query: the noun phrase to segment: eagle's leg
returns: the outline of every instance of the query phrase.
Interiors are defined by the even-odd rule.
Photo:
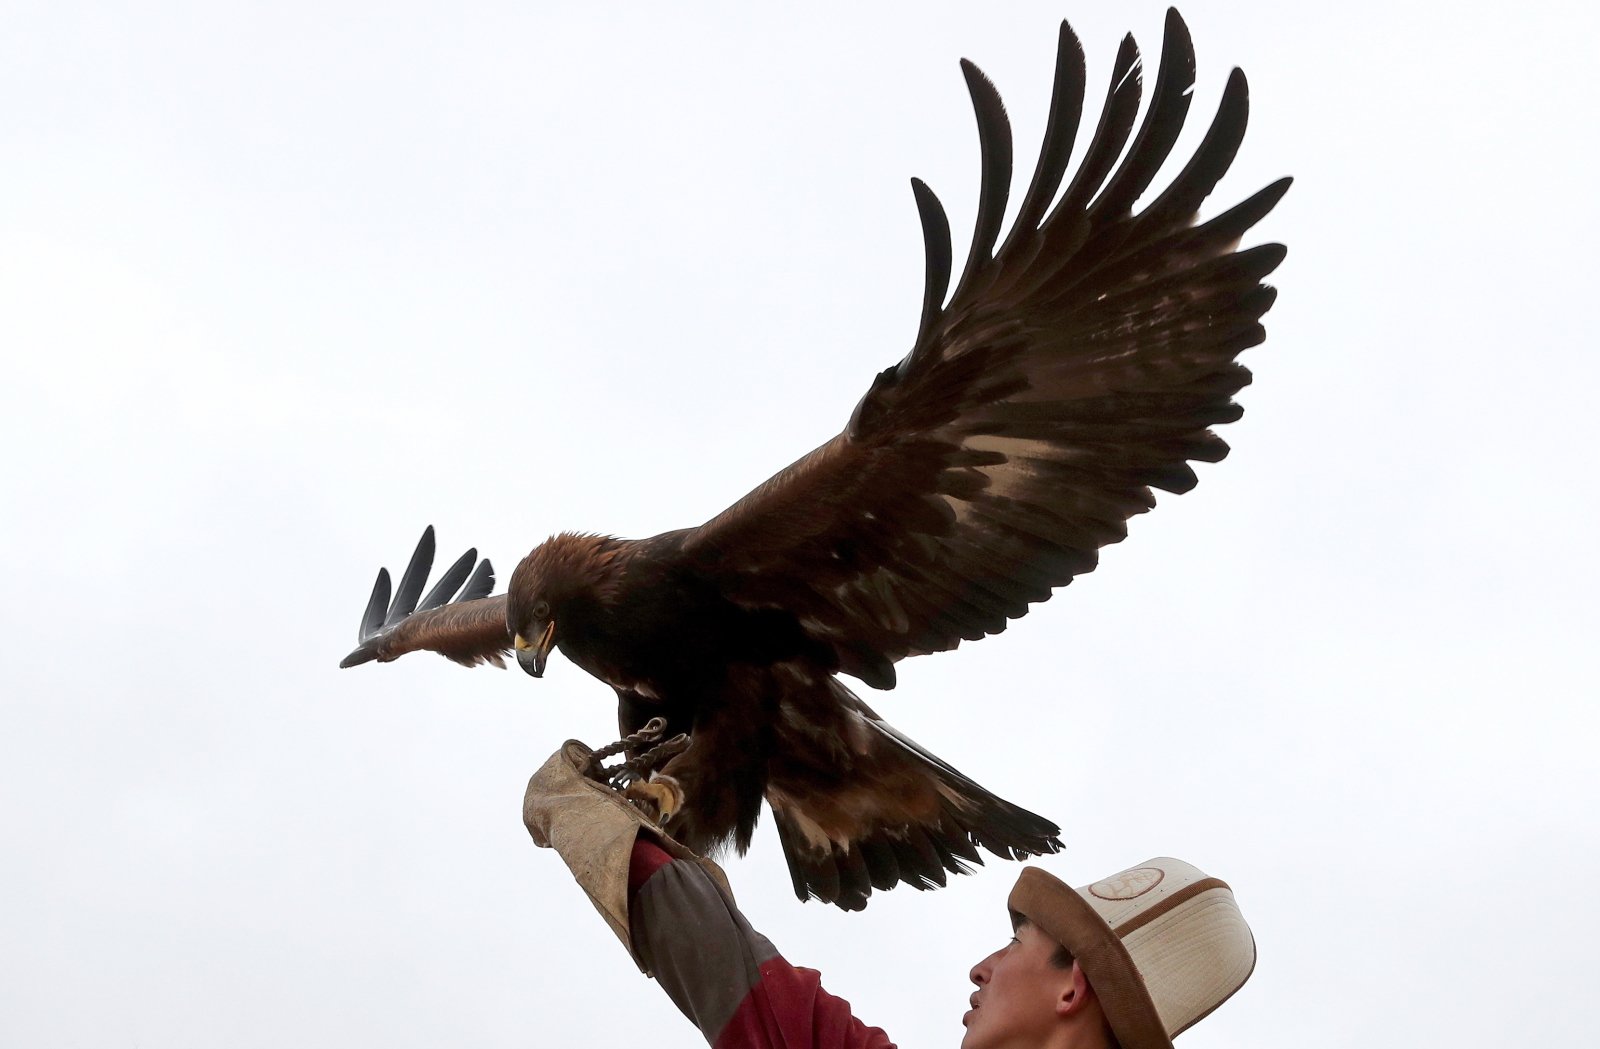
[[[682,748],[661,765],[653,766],[649,782],[635,785],[639,793],[647,796],[666,783],[675,795],[668,804],[672,811],[664,828],[678,842],[699,855],[710,856],[732,843],[742,855],[749,845],[761,810],[771,752],[771,710],[777,697],[771,669],[758,666],[738,665],[726,668],[724,680],[703,685],[692,725]],[[660,743],[658,750],[678,746],[677,738]]]
[[[629,784],[623,792],[625,797],[658,825],[664,827],[683,809],[685,798],[684,790],[676,778],[658,773],[653,773],[648,780],[638,780]]]

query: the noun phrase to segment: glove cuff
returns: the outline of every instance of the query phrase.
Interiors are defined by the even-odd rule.
[[[704,867],[731,903],[732,894],[723,871],[716,864],[693,853],[653,823],[619,793],[589,778],[583,771],[592,765],[593,750],[577,740],[568,740],[530,779],[524,801],[524,823],[537,846],[555,848],[589,898],[643,972],[648,972],[632,942],[629,926],[628,883],[630,858],[636,838],[642,832],[676,859],[693,861]]]

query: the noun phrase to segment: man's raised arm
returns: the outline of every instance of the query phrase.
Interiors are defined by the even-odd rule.
[[[569,742],[532,777],[524,799],[524,820],[536,844],[555,849],[642,970],[655,977],[674,1002],[716,1049],[893,1049],[883,1030],[864,1025],[851,1014],[848,1003],[822,990],[818,973],[790,965],[739,913],[722,870],[666,836],[616,792],[582,774],[592,752],[581,743]]]

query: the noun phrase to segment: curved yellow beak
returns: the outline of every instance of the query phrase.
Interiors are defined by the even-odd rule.
[[[556,624],[552,619],[546,626],[536,643],[529,643],[520,633],[514,637],[514,645],[517,661],[524,671],[536,678],[542,677],[550,651],[553,646]]]

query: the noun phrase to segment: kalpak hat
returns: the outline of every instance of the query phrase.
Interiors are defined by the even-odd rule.
[[[1089,980],[1123,1049],[1172,1049],[1171,1039],[1211,1012],[1243,985],[1253,971],[1256,955],[1253,937],[1227,884],[1182,861],[1161,856],[1076,890],[1036,866],[1024,869],[1009,897],[1009,907],[1070,951]]]

